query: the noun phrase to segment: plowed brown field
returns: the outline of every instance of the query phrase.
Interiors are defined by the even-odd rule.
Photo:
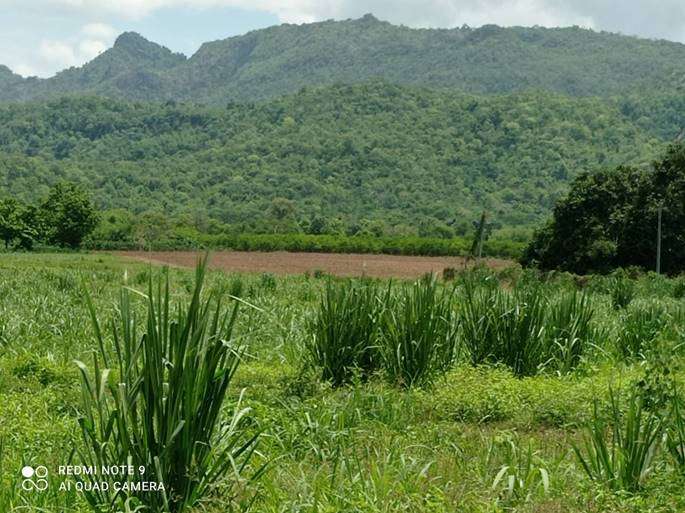
[[[359,276],[413,278],[431,272],[441,273],[445,267],[461,268],[465,265],[462,257],[437,257],[359,254],[307,253],[214,251],[210,257],[210,267],[228,271],[245,272],[269,272],[279,274],[301,274],[307,272],[321,271],[340,276]],[[154,252],[134,251],[121,251],[113,253],[123,257],[163,264],[188,267],[194,266],[202,253],[189,251]],[[514,265],[512,261],[496,259],[484,259],[483,263],[494,269],[500,269]]]

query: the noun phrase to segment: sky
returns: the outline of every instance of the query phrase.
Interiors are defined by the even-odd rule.
[[[435,27],[446,28],[467,25],[474,27],[492,23],[504,26],[520,25],[552,27],[578,25],[584,27],[685,43],[685,0],[365,0],[296,0],[285,2],[270,0],[0,0],[0,62],[20,75],[47,77],[71,66],[80,66],[111,46],[119,33],[130,30],[138,32],[148,39],[190,56],[205,42],[228,37],[280,23],[304,23],[330,19],[358,18],[369,12],[382,20],[414,27]]]

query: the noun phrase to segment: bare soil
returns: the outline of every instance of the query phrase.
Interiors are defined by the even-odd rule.
[[[318,271],[340,276],[358,276],[412,278],[431,272],[441,273],[445,267],[460,269],[464,267],[464,257],[438,257],[359,254],[308,253],[215,251],[210,254],[210,267],[227,271],[242,272],[268,272],[281,275],[311,273]],[[147,252],[143,251],[120,251],[113,254],[123,257],[163,264],[192,268],[203,253],[190,251]],[[514,265],[512,261],[497,259],[485,259],[481,262],[493,269],[502,269]]]

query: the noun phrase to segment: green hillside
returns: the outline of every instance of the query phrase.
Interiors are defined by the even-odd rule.
[[[47,102],[0,106],[0,191],[30,201],[46,193],[49,185],[64,178],[86,184],[101,208],[124,208],[134,213],[157,211],[172,215],[216,220],[247,230],[272,231],[274,211],[284,207],[296,222],[319,215],[348,227],[363,221],[379,221],[389,233],[465,233],[484,207],[497,225],[509,227],[531,226],[546,217],[571,178],[582,171],[604,166],[648,163],[685,125],[685,100],[682,96],[628,97],[618,100],[568,97],[545,93],[484,96],[375,83],[315,88],[267,102],[218,108],[169,103],[162,105],[80,97]]]
[[[245,101],[277,97],[298,91],[301,87],[360,82],[381,78],[390,83],[459,89],[466,92],[492,94],[540,90],[576,96],[609,96],[640,92],[650,94],[657,90],[673,92],[684,90],[685,62],[685,45],[664,41],[654,41],[576,28],[505,28],[489,25],[480,28],[416,29],[392,25],[368,15],[360,19],[297,25],[280,25],[203,45],[195,55],[187,59],[132,33],[123,34],[112,48],[82,67],[66,70],[49,79],[23,79],[0,67],[0,101],[18,101],[59,96],[67,92],[95,94],[135,100],[184,100],[196,102],[223,104],[230,100]]]

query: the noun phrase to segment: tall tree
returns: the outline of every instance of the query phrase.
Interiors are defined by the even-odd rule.
[[[23,249],[31,249],[34,242],[38,237],[40,229],[38,216],[36,214],[36,208],[25,204],[13,198],[6,198],[0,201],[0,238],[4,242],[6,250],[15,245]]]
[[[558,269],[581,273],[608,271],[617,267],[638,266],[653,270],[656,256],[657,219],[659,204],[664,206],[663,254],[662,267],[665,272],[674,273],[685,271],[685,160],[685,147],[679,143],[670,147],[662,159],[654,163],[651,171],[625,167],[593,173],[583,173],[574,181],[567,196],[556,204],[550,222],[537,232],[524,254],[523,264],[536,265],[544,269]]]
[[[15,238],[17,238],[21,230],[20,211],[21,206],[19,202],[12,198],[7,198],[0,201],[0,238],[4,241],[6,249],[9,248]]]
[[[76,184],[69,182],[61,182],[52,187],[52,188],[40,207],[40,214],[44,221],[47,228],[46,238],[49,243],[75,248],[79,246],[85,237],[95,229],[98,221],[98,216],[95,208],[86,191]]]

